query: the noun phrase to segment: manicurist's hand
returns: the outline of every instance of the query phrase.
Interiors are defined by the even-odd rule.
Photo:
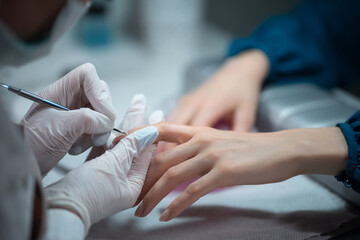
[[[158,140],[180,143],[181,144],[172,149],[157,155],[151,163],[139,200],[144,199],[134,215],[144,217],[167,195],[178,185],[196,177],[201,177],[188,186],[167,208],[160,217],[160,221],[167,221],[177,216],[201,197],[217,188],[229,186],[272,183],[282,181],[297,175],[315,173],[322,174],[337,175],[345,169],[347,160],[347,145],[340,129],[335,127],[327,128],[290,130],[271,133],[244,133],[218,130],[206,127],[193,127],[164,123],[156,125],[160,134]]]
[[[133,132],[125,137],[122,135],[117,144],[111,146],[107,145],[107,149],[104,153],[104,149],[102,146],[103,154],[97,153],[95,157],[73,170],[62,179],[46,188],[46,194],[49,207],[64,209],[74,213],[82,219],[87,230],[91,224],[120,211],[124,210],[133,206],[141,191],[150,161],[157,146],[153,144],[158,135],[157,127],[152,126]],[[146,121],[146,100],[143,95],[137,94],[133,98],[129,107],[119,127],[125,131],[136,128],[143,127]],[[150,117],[149,122],[153,124],[162,120],[162,113],[156,110]]]
[[[115,110],[112,104],[109,89],[106,83],[99,79],[95,67],[91,64],[84,64],[75,69],[53,84],[41,91],[39,95],[47,99],[64,106],[72,111],[63,111],[54,109],[34,103],[21,121],[24,131],[25,140],[29,145],[39,164],[42,174],[46,174],[50,169],[56,165],[59,160],[63,158],[68,151],[73,154],[78,154],[86,150],[93,145],[98,146],[105,144],[113,127],[116,116]]]
[[[47,187],[45,191],[48,208],[54,208],[65,209],[79,216],[83,222],[86,230],[87,231],[92,224],[104,218],[133,206],[140,193],[154,149],[156,148],[151,145],[158,135],[158,131],[155,127],[151,126],[130,134],[124,138],[115,146],[100,156],[89,161],[74,169],[59,181]]]

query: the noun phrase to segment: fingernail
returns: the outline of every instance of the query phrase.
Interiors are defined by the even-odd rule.
[[[124,135],[120,135],[116,137],[115,137],[113,141],[112,142],[113,145],[117,145],[124,137],[127,137]]]
[[[169,209],[166,209],[161,215],[159,219],[159,221],[164,222],[164,221],[168,221],[170,217],[170,213]]]
[[[139,207],[137,209],[134,214],[134,216],[138,217],[142,217],[143,211],[144,213],[144,207],[142,202]]]
[[[132,100],[131,103],[132,106],[136,104],[140,104],[145,105],[146,103],[146,97],[142,94],[137,94],[135,95],[134,95]]]

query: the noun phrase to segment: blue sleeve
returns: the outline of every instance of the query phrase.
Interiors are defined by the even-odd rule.
[[[342,181],[347,187],[351,187],[360,194],[360,109],[344,123],[337,124],[337,126],[341,128],[343,134],[344,134],[348,147],[348,161],[347,166],[345,172],[335,178],[340,181]]]
[[[270,61],[270,72],[265,83],[276,83],[311,82],[316,84],[321,87],[330,88],[347,84],[360,76],[360,68],[358,65],[358,59],[360,59],[360,50],[359,46],[360,38],[360,1],[356,0],[310,0],[303,3],[291,13],[287,15],[282,15],[271,18],[258,27],[248,38],[240,38],[234,40],[229,49],[228,56],[233,56],[247,49],[260,49],[267,55]]]

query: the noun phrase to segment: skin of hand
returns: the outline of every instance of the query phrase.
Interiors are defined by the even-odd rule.
[[[168,119],[169,122],[194,126],[206,126],[211,127],[222,121],[229,124],[234,131],[246,132],[250,131],[254,123],[257,109],[258,99],[262,84],[268,73],[270,64],[266,54],[259,50],[248,50],[234,57],[228,59],[216,74],[197,89],[181,98],[176,108],[170,115]],[[158,153],[171,148],[172,144],[161,143],[158,147]]]
[[[191,127],[162,122],[164,123],[155,125],[159,131],[159,137],[156,141],[165,141],[179,143],[176,147],[165,152],[159,153],[151,162],[142,192],[136,204],[142,199],[143,201],[136,211],[135,216],[143,217],[150,213],[154,207],[178,185],[196,177],[201,177],[188,186],[167,208],[160,217],[160,221],[167,221],[177,216],[201,197],[217,188],[238,185],[249,185],[279,182],[300,174],[317,174],[338,175],[346,168],[347,160],[347,143],[340,129],[335,127],[312,129],[299,129],[268,133],[246,133],[218,130],[207,127]]]
[[[210,79],[204,84],[192,92],[184,96],[180,101],[177,108],[169,117],[169,122],[184,124],[195,126],[212,126],[221,120],[228,119],[232,125],[232,130],[239,131],[250,131],[253,124],[258,100],[259,93],[262,83],[268,72],[269,66],[269,62],[266,55],[262,51],[256,50],[248,50],[237,56],[228,59],[220,70]]]

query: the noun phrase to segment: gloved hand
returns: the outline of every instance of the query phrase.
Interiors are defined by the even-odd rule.
[[[32,150],[39,164],[41,172],[44,175],[56,165],[58,161],[64,157],[71,147],[72,153],[79,154],[93,145],[102,145],[106,142],[113,127],[116,116],[115,110],[111,102],[110,92],[106,83],[98,78],[95,67],[91,64],[84,64],[75,69],[53,84],[41,91],[39,95],[45,98],[71,109],[71,111],[62,111],[54,109],[34,103],[20,123],[23,126],[25,139]],[[72,146],[76,141],[76,146]]]
[[[104,154],[88,162],[73,170],[62,179],[46,188],[46,193],[48,204],[50,208],[60,208],[69,210],[80,216],[84,224],[87,231],[91,224],[120,211],[132,207],[141,191],[151,158],[155,150],[156,145],[151,145],[158,136],[158,130],[152,126],[140,130],[133,133],[124,138],[115,146],[111,150],[107,150]],[[145,99],[143,95],[137,95],[133,98],[131,106],[128,110],[122,123],[119,127],[125,131],[144,125],[145,117]],[[150,119],[152,119],[151,124],[162,120],[162,114],[155,112]]]

